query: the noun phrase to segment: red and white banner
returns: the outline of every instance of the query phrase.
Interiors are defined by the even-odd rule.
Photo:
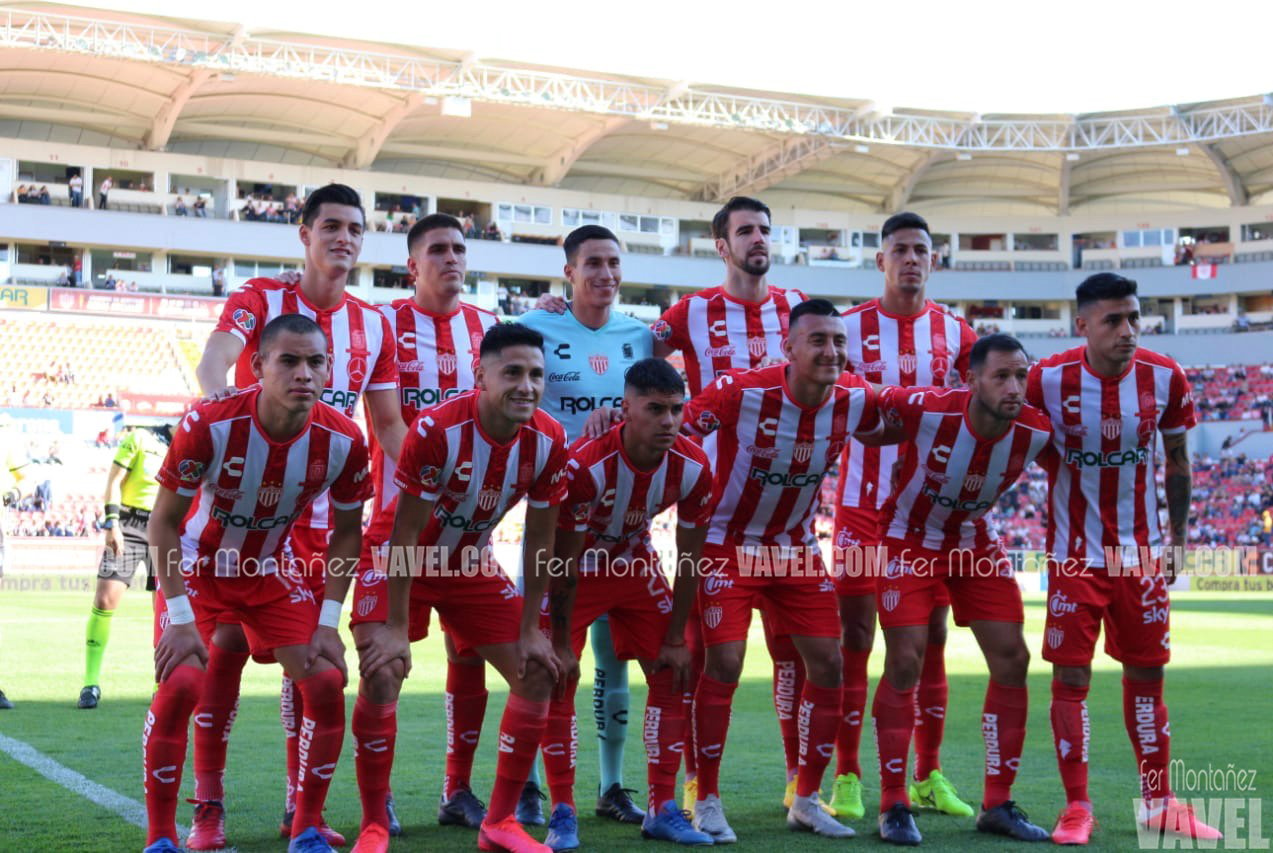
[[[1211,263],[1197,263],[1192,266],[1191,278],[1201,280],[1210,280],[1217,278],[1217,264]]]
[[[171,296],[86,290],[70,288],[51,288],[49,306],[51,310],[199,321],[204,322],[214,322],[218,319],[224,303],[224,299],[186,296]]]

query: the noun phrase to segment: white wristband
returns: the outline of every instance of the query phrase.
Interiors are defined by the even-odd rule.
[[[193,623],[196,618],[187,595],[183,594],[166,600],[169,623],[173,625],[183,625]]]
[[[325,599],[322,604],[321,610],[318,622],[319,626],[337,629],[339,625],[343,603],[337,600]]]

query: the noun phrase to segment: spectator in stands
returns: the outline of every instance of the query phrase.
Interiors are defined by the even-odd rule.
[[[480,236],[475,223],[471,215],[466,213],[461,216],[464,232],[465,239],[476,239]]]
[[[484,239],[498,241],[502,241],[503,237],[502,233],[495,220],[491,220],[486,227],[483,236]]]
[[[189,216],[189,209],[183,197],[179,195],[176,199],[174,205],[174,212],[176,216]]]
[[[108,272],[103,282],[102,289],[109,290],[114,290],[116,286],[116,281],[112,272]]]
[[[129,292],[137,292],[139,289],[138,283],[134,280],[127,283],[126,290]]]
[[[60,272],[57,281],[57,285],[61,287],[69,286],[70,282],[70,275],[67,268],[63,267]]]
[[[26,197],[27,190],[26,185],[19,185],[14,192],[14,199],[16,203],[21,204],[27,203],[27,195]]]
[[[212,286],[212,293],[214,297],[219,297],[224,295],[225,289],[225,272],[223,267],[219,265],[215,265],[212,270],[211,278]]]
[[[193,215],[198,218],[206,218],[207,214],[207,201],[203,195],[200,195],[195,198],[193,205]]]
[[[43,205],[51,205],[51,196],[47,185],[40,187],[37,197],[39,203]]]
[[[78,208],[82,206],[83,202],[83,179],[80,173],[77,172],[70,177],[68,183],[70,203],[73,208]]]
[[[289,193],[285,201],[284,214],[285,221],[289,224],[299,224],[302,211],[302,205],[295,193]]]
[[[107,392],[102,405],[107,408],[116,408],[118,404],[112,392]]]
[[[98,210],[107,210],[109,193],[113,187],[113,180],[109,175],[102,180],[99,186]]]

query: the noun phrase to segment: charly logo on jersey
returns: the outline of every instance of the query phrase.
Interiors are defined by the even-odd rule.
[[[809,442],[797,442],[793,447],[792,454],[795,461],[802,464],[807,463],[812,457],[814,448],[814,444]]]
[[[263,484],[257,491],[258,502],[263,506],[272,508],[277,505],[282,495],[282,489],[280,484]]]
[[[763,358],[767,353],[767,340],[763,337],[754,336],[747,339],[747,346],[749,354],[754,358]]]
[[[177,470],[179,476],[182,481],[191,483],[198,482],[201,478],[206,468],[206,464],[201,461],[189,459],[183,459],[178,464]]]
[[[599,375],[603,375],[608,371],[609,363],[608,357],[602,354],[591,354],[588,360],[590,366],[595,373]]]
[[[250,312],[242,308],[237,308],[232,315],[232,319],[235,325],[246,332],[252,332],[256,326],[256,317]]]
[[[497,489],[487,488],[480,490],[477,503],[480,509],[487,512],[492,511],[498,504],[501,492]]]
[[[437,363],[439,372],[445,374],[454,374],[458,366],[458,357],[453,351],[439,351],[437,355]]]

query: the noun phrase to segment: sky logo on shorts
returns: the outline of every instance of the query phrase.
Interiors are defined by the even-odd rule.
[[[256,316],[242,307],[233,311],[232,318],[234,324],[244,331],[250,333],[256,328]]]

